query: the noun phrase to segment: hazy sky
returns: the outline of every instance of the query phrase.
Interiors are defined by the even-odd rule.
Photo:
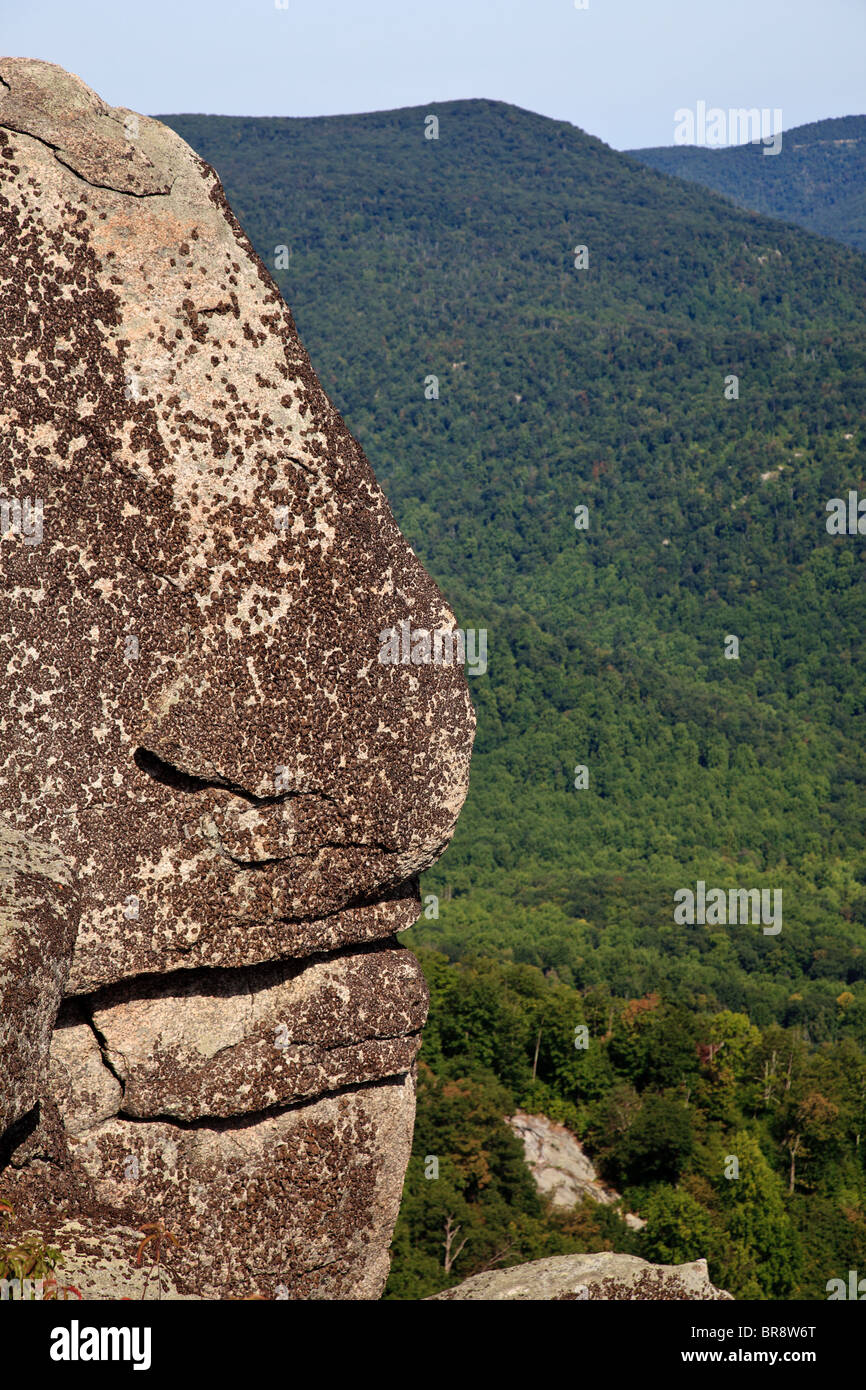
[[[784,129],[818,118],[866,112],[866,0],[592,0],[580,11],[573,0],[286,0],[230,0],[0,0],[0,52],[49,59],[78,74],[110,102],[149,114],[191,112],[249,115],[314,115],[377,110],[466,97],[496,98],[576,124],[618,148],[673,143],[675,110],[697,106],[781,108]]]

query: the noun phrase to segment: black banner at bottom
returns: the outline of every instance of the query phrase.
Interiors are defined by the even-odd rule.
[[[680,1372],[691,1379],[713,1366],[728,1369],[759,1367],[772,1371],[806,1367],[823,1375],[858,1365],[862,1356],[863,1314],[841,1301],[788,1303],[716,1301],[589,1301],[578,1298],[551,1303],[510,1300],[470,1307],[471,1300],[443,1304],[391,1302],[270,1302],[247,1307],[239,1303],[174,1301],[138,1303],[0,1302],[0,1347],[38,1384],[85,1383],[104,1374],[158,1377],[163,1384],[188,1383],[191,1376],[279,1373],[294,1381],[310,1356],[326,1365],[328,1381],[344,1365],[353,1372],[386,1354],[396,1377],[412,1382],[468,1372],[481,1361],[487,1379],[503,1357],[503,1369],[514,1374],[514,1352],[543,1357],[547,1377],[556,1361],[575,1376],[600,1363],[619,1373],[631,1370],[665,1379]]]

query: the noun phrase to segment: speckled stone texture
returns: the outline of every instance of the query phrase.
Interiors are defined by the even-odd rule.
[[[0,1135],[36,1105],[45,1085],[52,1031],[66,982],[78,918],[78,909],[68,866],[52,847],[39,844],[0,824],[0,1034]]]
[[[64,866],[65,881],[0,882],[11,905],[3,918],[3,1017],[31,968],[45,978],[44,1005],[23,1036],[6,1027],[0,1073],[8,1132],[0,1140],[0,1195],[41,1221],[52,1204],[93,1201],[108,1241],[112,1203],[127,1226],[170,1208],[208,1254],[178,1271],[179,1292],[234,1297],[281,1261],[288,1297],[378,1297],[412,1133],[412,1072],[427,1000],[416,962],[393,938],[419,914],[418,876],[447,846],[467,789],[474,717],[460,666],[379,663],[380,633],[408,620],[413,628],[453,629],[455,617],[401,535],[364,455],[321,389],[282,298],[231,213],[216,174],[160,122],[106,105],[77,78],[41,61],[0,59],[0,828],[45,848]],[[45,950],[36,964],[21,933],[36,933]],[[221,1162],[243,1174],[228,1189]],[[17,919],[17,957],[4,946]]]

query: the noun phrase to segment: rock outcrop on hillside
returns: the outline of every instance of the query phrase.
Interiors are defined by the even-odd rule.
[[[621,1200],[620,1195],[600,1180],[591,1161],[576,1136],[565,1126],[557,1123],[542,1115],[532,1115],[518,1111],[505,1121],[523,1144],[525,1160],[542,1195],[549,1198],[554,1207],[573,1208],[584,1196],[603,1205],[613,1205]],[[632,1213],[625,1213],[623,1219],[631,1229],[641,1229],[647,1223]]]
[[[216,174],[160,122],[106,105],[77,78],[48,63],[0,58],[0,989],[0,1197],[15,1209],[17,1226],[54,1234],[61,1214],[80,1282],[103,1254],[91,1297],[109,1297],[103,1270],[140,1226],[163,1221],[182,1243],[165,1251],[178,1293],[208,1297],[377,1298],[383,1286],[414,1118],[413,1070],[428,998],[418,964],[394,939],[419,914],[418,876],[446,847],[466,792],[474,721],[463,670],[455,664],[383,664],[380,634],[404,622],[429,631],[456,626],[442,596],[401,535],[362,451],[321,389],[283,301],[231,212]]]
[[[433,1296],[430,1300],[549,1301],[620,1300],[649,1301],[699,1300],[729,1300],[731,1296],[710,1283],[705,1259],[674,1266],[652,1264],[634,1256],[609,1252],[578,1254],[554,1257],[477,1275],[450,1289]]]

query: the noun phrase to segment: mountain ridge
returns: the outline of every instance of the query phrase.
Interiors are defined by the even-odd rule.
[[[766,156],[759,141],[719,149],[697,146],[650,147],[626,151],[631,157],[648,167],[710,189],[740,205],[776,217],[866,252],[866,115],[852,115],[808,123],[783,132],[781,153]]]

